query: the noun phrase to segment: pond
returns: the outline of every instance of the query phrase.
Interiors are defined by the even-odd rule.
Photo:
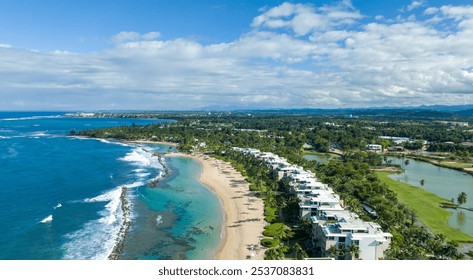
[[[332,159],[339,158],[339,156],[333,154],[325,153],[319,153],[315,154],[311,153],[312,154],[306,154],[302,157],[307,160],[316,161],[320,163],[325,163]]]
[[[467,195],[467,202],[461,206],[473,208],[473,177],[467,173],[434,165],[426,162],[410,159],[407,165],[404,163],[407,158],[402,159],[394,157],[388,157],[388,160],[392,160],[392,164],[399,164],[406,172],[399,174],[392,174],[388,176],[395,180],[409,184],[426,190],[448,200],[455,199],[455,204],[459,194],[464,191]],[[453,213],[449,220],[449,225],[454,228],[457,228],[468,234],[473,235],[473,212],[465,210],[446,209]],[[423,185],[421,182],[423,179]]]

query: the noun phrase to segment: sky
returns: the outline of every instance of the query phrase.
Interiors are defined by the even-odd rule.
[[[310,1],[242,0],[238,1],[196,0],[100,0],[0,0],[0,110],[15,111],[42,110],[72,111],[113,110],[164,110],[312,108],[357,108],[390,106],[449,105],[473,104],[473,4],[471,0],[314,0]]]

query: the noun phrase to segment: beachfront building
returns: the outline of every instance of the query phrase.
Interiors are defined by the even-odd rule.
[[[293,182],[297,184],[309,183],[311,182],[315,183],[316,181],[316,176],[312,172],[303,170],[303,168],[301,167],[296,167],[296,168],[292,173],[287,176],[291,182]]]
[[[309,171],[304,170],[302,167],[288,163],[285,159],[272,153],[262,152],[256,149],[252,149],[232,148],[235,150],[254,156],[270,167],[273,177],[279,180],[287,180],[289,192],[297,196],[299,203],[299,217],[302,219],[309,219],[312,224],[312,236],[310,237],[315,247],[318,248],[323,255],[327,256],[329,250],[333,245],[337,248],[348,248],[351,246],[356,246],[360,249],[357,257],[347,253],[342,258],[349,258],[353,257],[365,260],[376,260],[384,257],[384,251],[388,248],[391,241],[392,234],[383,232],[379,224],[372,222],[366,222],[360,219],[356,214],[349,211],[344,208],[343,201],[328,185],[318,181],[316,175]],[[365,210],[375,213],[374,209],[369,209],[365,208]],[[380,150],[382,145],[377,145]]]
[[[382,146],[378,144],[368,144],[367,146],[366,144],[366,149],[372,151],[382,151]]]
[[[343,211],[344,209],[341,205],[339,196],[330,189],[326,190],[311,190],[308,195],[299,195],[299,208],[300,218],[305,219],[309,219],[313,216],[318,216],[320,212],[325,210],[334,211]]]
[[[394,144],[398,145],[404,143],[410,143],[412,140],[409,138],[405,137],[387,136],[379,136],[380,139],[383,139],[392,141]]]
[[[297,183],[293,181],[289,182],[289,193],[297,195],[297,196],[302,195],[310,195],[312,190],[328,190],[329,188],[327,184],[324,184],[320,182],[315,179],[310,179],[304,182],[298,183]]]
[[[242,150],[244,154],[246,154],[257,155],[261,153],[258,149],[244,149]]]
[[[345,254],[343,258],[354,258],[366,260],[378,260],[384,257],[384,251],[388,249],[391,242],[392,234],[383,232],[379,224],[372,222],[366,222],[362,220],[355,214],[346,211],[335,213],[327,213],[333,215],[331,218],[337,221],[335,222],[327,220],[324,223],[315,217],[312,218],[313,226],[313,243],[326,255],[332,246],[339,248],[343,247],[348,248],[353,245],[358,246],[359,252],[357,256],[353,256],[349,253]]]

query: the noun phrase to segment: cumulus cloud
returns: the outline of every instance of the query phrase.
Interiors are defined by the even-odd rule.
[[[286,2],[265,12],[254,19],[252,25],[254,27],[264,27],[274,29],[283,28],[287,28],[291,30],[298,36],[303,36],[315,31],[325,31],[334,28],[352,24],[363,17],[352,5],[350,1],[340,1],[337,5],[331,6],[324,6],[318,7],[305,4],[293,4]]]
[[[141,34],[137,32],[134,32],[124,31],[114,35],[111,39],[111,41],[116,44],[119,44],[124,42],[135,41],[149,41],[154,40],[160,37],[162,35],[158,32],[150,32],[145,34]]]
[[[461,104],[473,102],[473,59],[470,52],[473,41],[473,6],[456,6],[428,7],[422,11],[423,17],[391,19],[380,17],[371,20],[364,16],[348,1],[322,6],[285,3],[265,10],[250,23],[253,29],[233,41],[206,45],[194,40],[179,38],[163,41],[158,31],[145,34],[128,31],[121,32],[112,37],[113,47],[105,50],[82,54],[59,51],[46,53],[0,44],[0,91],[2,95],[1,109],[38,109],[42,108],[65,109],[196,109],[204,107],[221,108],[250,107],[254,108],[341,107],[392,106],[432,104]],[[411,5],[421,6],[414,0]]]
[[[410,11],[411,11],[422,6],[424,3],[424,1],[417,1],[413,0],[411,4],[407,6],[407,10]]]

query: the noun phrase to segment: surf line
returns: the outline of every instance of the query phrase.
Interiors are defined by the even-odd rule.
[[[130,211],[130,205],[127,199],[127,190],[126,186],[121,188],[121,193],[120,197],[121,207],[123,214],[122,218],[123,222],[117,235],[115,245],[111,253],[108,257],[109,260],[117,260],[123,251],[124,247],[124,243],[129,230],[131,224]]]
[[[121,208],[123,213],[122,220],[123,221],[119,231],[117,235],[115,245],[112,251],[108,257],[109,260],[118,260],[123,252],[126,238],[131,225],[131,207],[129,202],[127,198],[127,187],[122,187],[120,197]],[[159,153],[152,154],[158,157],[159,162],[160,162],[164,169],[164,174],[158,178],[153,180],[149,183],[149,187],[154,187],[164,178],[168,176],[170,171],[163,158]]]
[[[158,157],[158,160],[162,166],[164,171],[164,174],[158,178],[151,180],[150,184],[149,182],[149,187],[156,187],[157,184],[162,180],[168,176],[170,172],[170,170],[165,161],[161,153],[156,152],[152,155]]]

